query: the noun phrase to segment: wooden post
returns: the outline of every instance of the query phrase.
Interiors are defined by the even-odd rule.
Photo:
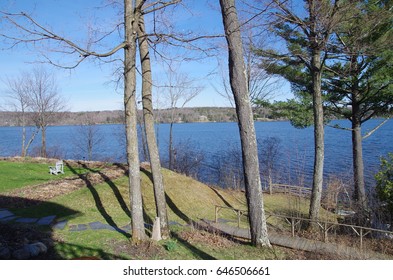
[[[215,223],[218,223],[218,207],[216,204],[215,209]]]
[[[291,218],[291,227],[292,237],[295,237],[295,225],[294,218]]]
[[[363,228],[360,228],[360,249],[362,252],[363,248]]]
[[[238,210],[237,212],[238,222],[238,228],[240,228],[240,221],[241,215],[241,211]]]

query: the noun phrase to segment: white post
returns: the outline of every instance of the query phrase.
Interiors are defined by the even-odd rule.
[[[152,235],[152,240],[156,241],[160,241],[162,239],[161,235],[160,218],[158,217],[157,216],[153,224]]]

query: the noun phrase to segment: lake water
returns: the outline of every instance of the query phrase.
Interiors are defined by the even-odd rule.
[[[216,173],[217,165],[224,160],[223,155],[234,155],[240,142],[237,123],[185,123],[174,125],[174,142],[182,143],[183,149],[190,153],[190,158],[201,152],[204,156],[197,174],[203,182],[217,183],[220,179]],[[297,129],[291,126],[289,122],[255,122],[257,137],[261,142],[268,137],[279,139],[279,155],[276,161],[275,173],[279,173],[280,180],[294,184],[300,175],[307,183],[311,180],[313,164],[313,128]],[[325,178],[333,175],[350,178],[352,170],[351,133],[347,131],[326,127],[325,134]],[[87,154],[78,149],[84,138],[79,126],[60,126],[47,128],[47,145],[50,153],[66,159],[83,159]],[[379,166],[380,157],[385,156],[389,152],[393,152],[393,121],[390,120],[375,133],[363,141],[363,150],[365,166],[365,173],[368,184],[372,184],[372,179]],[[96,132],[102,139],[99,144],[95,145],[96,149],[93,154],[93,159],[125,162],[124,134],[123,125],[99,125]],[[21,132],[21,127],[0,127],[0,156],[13,156],[20,154]],[[161,156],[163,161],[167,159],[169,124],[161,124],[156,126]],[[375,127],[382,120],[371,120],[364,124],[363,131],[368,131]],[[38,148],[41,140],[38,134],[29,151],[33,154]],[[351,124],[347,121],[335,121],[342,126],[347,127]],[[238,165],[237,160],[232,160],[234,165]],[[187,148],[184,148],[185,143],[188,143]]]

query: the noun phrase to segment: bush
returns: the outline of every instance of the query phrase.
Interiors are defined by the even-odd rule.
[[[375,175],[376,183],[376,191],[378,199],[383,203],[383,208],[389,213],[391,218],[393,215],[393,154],[389,153],[387,158],[382,157],[381,160],[380,171]]]
[[[176,240],[171,239],[166,242],[165,247],[167,251],[172,252],[176,251],[178,247],[177,240]]]

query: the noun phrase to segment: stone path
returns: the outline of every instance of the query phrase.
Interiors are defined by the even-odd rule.
[[[3,223],[10,222],[30,224],[34,224],[42,226],[50,226],[54,229],[58,229],[62,230],[67,229],[70,231],[82,231],[90,229],[93,230],[104,230],[102,229],[117,231],[122,231],[131,230],[130,224],[122,227],[114,227],[107,224],[104,224],[100,222],[93,222],[86,224],[81,224],[69,225],[67,228],[68,221],[64,220],[56,221],[56,216],[54,215],[46,216],[41,218],[21,217],[16,215],[7,209],[0,209],[0,222]]]
[[[15,214],[10,211],[6,209],[0,209],[0,222],[11,222],[24,223],[41,225],[45,226],[46,225],[51,225],[54,221],[56,217],[55,215],[52,215],[40,218],[20,217],[15,215]]]
[[[57,221],[55,215],[46,216],[41,218],[21,217],[17,216],[13,213],[7,209],[0,208],[0,223],[5,223],[10,222],[30,224],[34,224],[42,226],[49,226],[53,229],[62,230],[67,230],[73,232],[83,231],[88,230],[108,230],[122,232],[131,232],[131,225],[130,223],[124,226],[118,227],[107,224],[97,221],[92,222],[85,224],[74,224],[68,225],[68,220],[61,220]],[[170,221],[169,225],[182,225],[179,223],[174,221]],[[152,225],[148,224],[144,224],[146,228],[152,228]]]

